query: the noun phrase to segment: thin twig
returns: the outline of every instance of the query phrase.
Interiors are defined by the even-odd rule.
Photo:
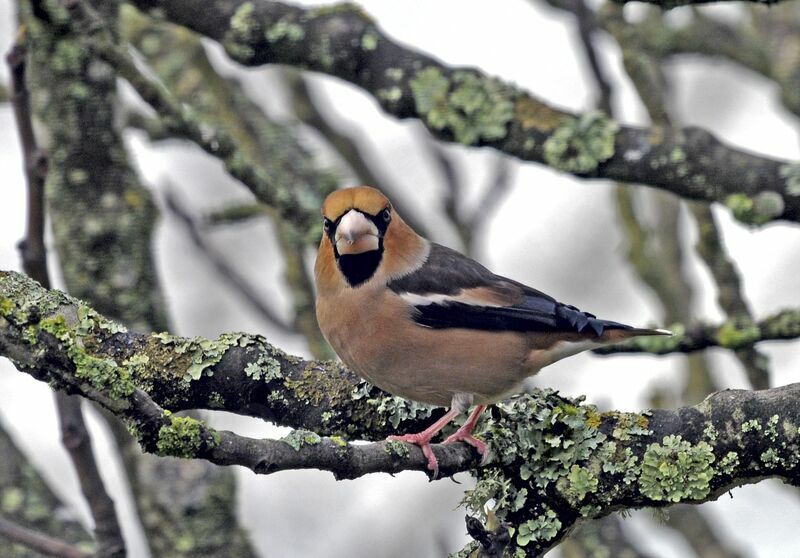
[[[718,302],[727,316],[743,318],[752,322],[753,314],[744,296],[742,282],[735,264],[726,251],[714,216],[707,204],[696,202],[688,205],[697,223],[699,232],[696,250],[707,266],[718,288]],[[735,355],[743,366],[753,389],[767,389],[770,385],[769,357],[754,346],[735,351]]]
[[[296,334],[297,332],[290,324],[276,313],[274,309],[259,296],[246,278],[230,265],[223,254],[209,242],[199,228],[195,220],[188,213],[177,199],[174,193],[166,189],[165,194],[165,204],[170,213],[183,225],[193,243],[206,257],[221,277],[227,281],[248,303],[264,319],[283,333]]]
[[[25,272],[46,287],[50,287],[44,240],[45,215],[44,204],[44,187],[47,170],[47,160],[43,151],[38,148],[32,125],[29,93],[25,84],[26,64],[26,47],[20,43],[16,43],[6,57],[11,72],[11,100],[17,125],[18,134],[22,150],[27,187],[27,215],[26,236],[18,245],[22,258]]]
[[[509,159],[503,156],[499,155],[496,159],[488,182],[479,201],[466,221],[473,236],[476,230],[480,228],[487,222],[501,202],[511,186],[513,176],[514,166]]]
[[[592,42],[594,33],[597,28],[594,13],[586,4],[585,0],[575,0],[575,14],[577,19],[579,36],[589,66],[599,93],[597,106],[608,115],[612,115],[613,91],[600,61],[596,50]]]
[[[92,554],[83,551],[73,545],[45,534],[24,527],[0,516],[0,537],[6,538],[13,543],[21,545],[36,551],[47,556],[59,558],[93,558]]]

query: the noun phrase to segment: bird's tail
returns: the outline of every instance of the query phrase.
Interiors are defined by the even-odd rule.
[[[655,336],[659,335],[664,336],[671,336],[675,334],[672,331],[665,329],[637,328],[627,327],[626,328],[614,329],[606,329],[602,337],[604,342],[613,343],[640,336]]]

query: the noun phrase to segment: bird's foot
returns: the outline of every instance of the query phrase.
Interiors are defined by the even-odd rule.
[[[472,435],[471,428],[468,430],[463,427],[444,440],[443,444],[450,444],[462,441],[474,447],[482,457],[481,464],[485,464],[487,462],[489,455],[488,447],[486,443]]]
[[[425,431],[417,434],[393,435],[389,436],[387,440],[399,441],[413,444],[419,446],[428,462],[427,467],[433,474],[433,479],[438,478],[438,461],[430,445],[431,436],[427,435]]]

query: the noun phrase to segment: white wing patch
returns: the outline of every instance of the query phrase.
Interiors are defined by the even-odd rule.
[[[461,293],[457,295],[452,295],[437,293],[428,293],[422,294],[405,292],[399,295],[407,303],[414,306],[425,306],[433,304],[445,305],[451,303],[458,303],[467,304],[475,306],[496,307],[501,307],[502,305],[490,302],[484,299],[469,295],[469,293]]]

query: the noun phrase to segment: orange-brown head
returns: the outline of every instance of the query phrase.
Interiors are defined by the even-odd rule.
[[[315,269],[318,287],[325,286],[319,283],[340,284],[344,286],[357,287],[378,276],[388,279],[405,272],[407,268],[425,256],[421,253],[427,248],[427,243],[412,230],[393,209],[390,201],[378,190],[365,185],[332,192],[322,205],[323,233]]]

